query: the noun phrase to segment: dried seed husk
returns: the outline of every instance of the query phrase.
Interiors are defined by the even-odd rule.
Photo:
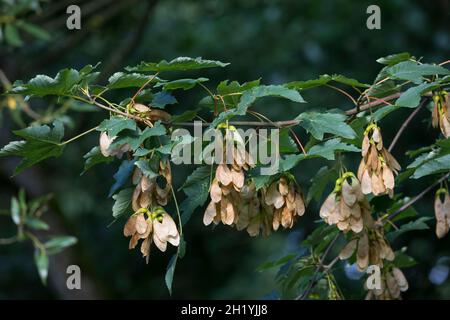
[[[146,233],[148,226],[147,222],[143,214],[140,214],[136,216],[135,227],[137,233],[141,235]]]
[[[109,138],[107,132],[101,132],[99,142],[100,151],[104,157],[109,157],[111,154],[109,150],[109,148],[114,139],[115,138]]]
[[[140,250],[143,255],[143,257],[148,257],[150,252],[150,247],[152,242],[152,238],[148,237],[144,239],[141,245],[141,246]],[[147,262],[148,264],[148,259]]]
[[[407,281],[402,271],[398,268],[394,267],[392,270],[392,273],[400,289],[400,291],[404,292],[408,290],[409,286]]]
[[[395,182],[394,181],[394,175],[391,169],[385,165],[384,165],[382,169],[382,177],[384,184],[384,185],[386,188],[387,189],[393,189],[394,187]]]
[[[396,299],[400,297],[400,289],[395,278],[391,273],[387,273],[386,276],[386,281],[387,287],[392,298]]]
[[[341,260],[345,260],[350,258],[353,254],[355,251],[357,247],[358,239],[352,239],[347,243],[341,251],[339,255],[339,257]]]
[[[278,189],[279,193],[283,196],[287,196],[289,192],[289,187],[287,182],[285,178],[283,177],[281,177],[278,184]]]
[[[141,192],[141,187],[139,183],[135,188],[132,197],[132,207],[133,211],[137,211],[141,208],[139,203],[139,199]]]
[[[209,225],[213,222],[214,218],[216,215],[217,214],[216,207],[215,203],[212,200],[207,207],[204,214],[203,218],[203,222],[205,226]]]
[[[129,248],[130,250],[135,248],[140,238],[139,234],[137,233],[135,233],[131,238],[129,244]]]
[[[137,111],[141,113],[149,112],[151,109],[148,107],[142,104],[138,103],[137,103],[133,105],[133,108]]]
[[[223,164],[221,164],[217,167],[216,172],[216,177],[217,179],[222,185],[227,186],[232,182],[232,177],[231,172],[227,165]]]
[[[157,225],[161,224],[155,220],[154,223],[154,228],[155,232],[153,234],[153,241],[158,249],[163,252],[165,252],[167,248],[167,241],[164,241],[161,239],[156,231],[158,229]]]
[[[219,185],[217,180],[214,180],[211,186],[210,194],[211,200],[215,203],[221,202],[220,201],[222,197],[222,190]]]
[[[365,134],[363,139],[362,146],[362,156],[365,157],[368,153],[370,146],[370,144],[369,137],[366,135]]]
[[[319,213],[320,217],[325,219],[325,218],[329,217],[336,207],[338,205],[336,201],[336,194],[333,192],[328,196],[322,205]]]
[[[152,109],[148,112],[147,113],[147,117],[151,119],[152,121],[156,121],[161,120],[165,122],[169,122],[171,119],[171,115],[168,113],[162,110],[158,109],[154,108],[156,109]]]
[[[239,189],[243,187],[245,178],[244,173],[242,170],[237,171],[234,169],[231,170],[232,181],[235,187],[236,187]],[[238,189],[237,191],[239,191]]]
[[[367,170],[366,169],[363,173],[361,181],[361,189],[363,193],[364,194],[368,194],[372,192],[372,181],[369,174]]]
[[[125,225],[123,231],[124,236],[126,237],[134,235],[136,232],[136,222],[137,216],[135,215],[131,215],[133,216],[130,216]]]
[[[295,198],[295,204],[296,212],[298,216],[302,216],[305,212],[306,209],[305,204],[303,198],[303,197],[300,193],[296,193]]]
[[[354,178],[350,181],[352,181],[352,185],[349,184],[347,179],[346,178],[342,184],[342,188],[341,195],[344,202],[350,207],[354,205],[357,200],[357,188],[359,188],[359,184]]]
[[[369,240],[367,234],[368,233],[363,233],[361,237],[360,237],[358,241],[357,252],[357,263],[358,267],[360,270],[364,270],[368,267],[369,261]]]

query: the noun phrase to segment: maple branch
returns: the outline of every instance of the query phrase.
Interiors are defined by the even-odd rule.
[[[397,210],[385,218],[380,220],[381,221],[385,219],[386,220],[391,220],[395,217],[402,212],[407,209],[420,199],[427,193],[435,187],[445,180],[450,176],[450,172],[449,172],[445,174],[439,179],[434,183],[425,189],[409,201],[402,206]]]

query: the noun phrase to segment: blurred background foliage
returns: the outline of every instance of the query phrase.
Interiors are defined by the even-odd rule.
[[[450,0],[425,1],[393,0],[386,1],[310,0],[227,0],[196,1],[192,0],[114,0],[28,1],[0,0],[0,64],[3,85],[18,79],[27,80],[37,74],[54,75],[59,69],[101,62],[101,82],[113,73],[142,60],[155,61],[183,56],[201,57],[232,63],[229,67],[206,72],[207,77],[218,80],[207,85],[213,89],[221,79],[245,81],[261,78],[263,83],[277,83],[315,78],[324,73],[339,73],[370,84],[381,67],[374,60],[392,53],[407,51],[429,62],[441,62],[450,58]],[[30,198],[52,192],[54,197],[46,220],[56,232],[77,236],[78,244],[66,252],[58,254],[51,262],[48,287],[42,285],[31,259],[32,247],[26,244],[0,246],[0,298],[169,298],[164,283],[164,272],[170,256],[154,250],[149,265],[145,264],[138,251],[128,251],[128,240],[122,236],[123,220],[110,225],[112,200],[106,197],[118,162],[98,167],[82,176],[83,164],[82,157],[97,141],[97,135],[91,135],[68,147],[61,159],[48,161],[11,179],[12,169],[16,162],[10,159],[0,159],[0,208],[7,209],[12,196],[23,186]],[[202,225],[202,210],[196,212],[186,228],[187,253],[179,263],[174,278],[173,298],[277,298],[276,269],[263,272],[256,271],[261,264],[301,250],[299,243],[313,228],[318,215],[318,203],[313,201],[305,215],[290,232],[278,232],[267,238],[251,238],[246,234],[220,225],[213,230]],[[415,267],[404,271],[411,286],[404,298],[450,298],[450,283],[448,276],[450,237],[437,241],[433,231],[435,222],[430,222],[431,230],[417,231],[402,236],[392,244],[395,250],[407,246],[407,252],[419,262]],[[348,101],[330,88],[307,91],[304,96],[309,103],[295,109],[271,100],[257,108],[276,121],[291,119],[309,107],[350,108]],[[438,133],[429,130],[429,111],[422,110],[393,154],[405,166],[408,162],[405,152],[433,142]],[[12,139],[10,131],[34,120],[32,113],[1,98],[1,146]],[[62,116],[72,135],[97,125],[103,116],[98,112],[81,112]],[[352,270],[342,265],[336,274],[338,283],[347,298],[362,298],[362,286]],[[389,142],[411,110],[403,109],[385,118],[381,124],[385,141]],[[75,292],[65,289],[65,268],[69,263],[81,266],[83,291]],[[325,161],[316,160],[303,163],[294,171],[298,180],[305,190],[310,180]],[[82,14],[82,29],[69,31],[66,27],[66,7],[71,4],[80,5]],[[382,30],[366,29],[366,9],[371,3],[381,6]],[[178,94],[179,104],[170,107],[170,112],[180,113],[195,106],[204,93],[197,96]],[[46,109],[59,110],[58,101],[33,99],[30,103],[36,112],[44,114]],[[430,183],[431,177],[403,187],[404,195],[415,195]],[[419,214],[432,216],[432,193],[415,207]],[[180,167],[175,170],[175,185],[180,186],[192,168]],[[14,229],[8,218],[2,216],[0,222],[1,237]],[[356,169],[356,159],[350,159],[349,169]],[[62,108],[83,108],[77,104]]]

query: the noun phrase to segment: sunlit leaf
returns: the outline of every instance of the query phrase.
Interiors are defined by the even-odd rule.
[[[159,63],[141,62],[138,66],[125,68],[128,71],[147,72],[178,71],[182,71],[200,69],[216,67],[224,67],[230,64],[218,61],[208,60],[203,59],[200,57],[195,58],[185,57],[179,57],[169,61],[163,60]]]

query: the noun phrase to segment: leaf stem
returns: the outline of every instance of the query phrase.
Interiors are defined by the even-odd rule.
[[[70,139],[66,141],[62,142],[57,145],[62,146],[63,146],[76,140],[80,138],[89,133],[98,129],[98,126],[95,127],[90,129]]]
[[[425,189],[397,210],[386,217],[380,219],[379,222],[383,222],[383,220],[391,220],[395,217],[402,212],[407,209],[420,199],[427,193],[442,182],[446,180],[450,175],[450,172],[449,172],[445,174],[439,179],[431,185]]]
[[[393,139],[388,149],[390,153],[394,147],[405,130],[412,120],[418,113],[426,104],[429,100],[426,97],[421,103],[408,117],[401,126],[399,130]]]

